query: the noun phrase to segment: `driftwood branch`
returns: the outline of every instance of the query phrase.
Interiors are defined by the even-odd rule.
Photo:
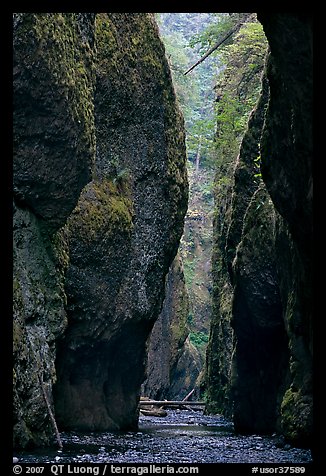
[[[27,340],[31,350],[33,353],[36,363],[36,367],[37,371],[36,371],[38,379],[41,389],[44,401],[45,401],[50,419],[52,425],[54,430],[59,449],[62,450],[63,447],[62,442],[53,412],[48,398],[43,380],[43,374],[44,370],[43,365],[44,356],[41,348],[37,352],[31,339],[27,332]]]
[[[43,397],[47,406],[48,411],[51,422],[55,433],[57,441],[60,451],[63,447],[61,439],[56,422],[54,415],[52,411],[51,406],[46,393],[44,383],[40,374],[38,374],[38,378],[42,391]]]
[[[243,23],[247,22],[251,16],[251,15],[245,17],[242,21],[238,23],[231,29],[216,43],[193,65],[183,74],[186,75],[202,62],[209,56],[230,37],[239,30]]]
[[[193,393],[194,393],[195,389],[194,387],[183,399],[182,401],[184,401],[188,400]]]

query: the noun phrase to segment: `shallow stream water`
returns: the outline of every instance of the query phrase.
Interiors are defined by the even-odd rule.
[[[59,451],[54,448],[50,448],[21,452],[14,455],[20,462],[33,463],[173,463],[275,463],[289,464],[308,463],[312,462],[311,450],[292,447],[285,443],[277,436],[263,437],[256,435],[244,436],[235,434],[232,423],[221,416],[206,416],[200,411],[174,410],[168,410],[168,417],[157,417],[140,416],[139,429],[135,432],[93,432],[89,433],[71,432],[61,433],[63,445],[63,450]]]

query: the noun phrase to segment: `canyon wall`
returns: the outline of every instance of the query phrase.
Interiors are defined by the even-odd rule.
[[[85,184],[90,180],[95,157],[95,135],[93,95],[94,89],[93,51],[94,33],[94,14],[15,14],[13,30],[14,39],[13,82],[14,99],[13,110],[14,149],[13,158],[13,196],[14,200],[13,233],[13,353],[13,396],[14,446],[20,446],[48,444],[52,440],[53,430],[43,395],[44,391],[53,407],[52,389],[56,379],[55,363],[56,351],[56,340],[62,333],[67,325],[66,302],[67,298],[64,286],[64,276],[68,263],[68,247],[62,232],[62,227],[76,205],[80,193]]]
[[[189,311],[189,298],[186,286],[181,257],[178,253],[172,264],[166,280],[166,292],[162,310],[153,328],[148,344],[148,357],[146,379],[143,386],[143,394],[157,400],[181,400],[193,390],[192,399],[198,398],[200,387],[199,377],[203,364],[202,357],[190,340],[188,321]]]
[[[165,277],[176,254],[183,227],[188,191],[183,119],[178,107],[163,46],[152,14],[16,14],[14,21],[14,95],[15,99],[14,130],[14,192],[15,206],[14,227],[15,249],[14,305],[14,446],[21,447],[50,444],[54,436],[43,393],[55,413],[59,428],[93,430],[132,428],[137,427],[140,386],[144,378],[147,338],[161,310],[165,289]]]
[[[233,187],[220,206],[215,221],[215,247],[213,260],[214,284],[214,313],[207,356],[208,411],[221,411],[233,417],[236,430],[245,433],[270,433],[277,431],[296,444],[309,446],[312,442],[312,176],[312,19],[308,16],[281,14],[258,14],[270,46],[260,101],[249,121],[235,169]]]
[[[313,177],[312,173],[313,139],[312,129],[313,119],[312,111],[313,99],[313,27],[312,17],[309,13],[292,15],[280,14],[267,15],[262,13],[258,17],[261,22],[270,45],[270,54],[267,66],[267,75],[270,91],[269,104],[261,140],[261,166],[262,176],[275,207],[282,218],[277,222],[276,239],[277,266],[279,277],[285,327],[289,341],[290,360],[289,364],[290,372],[288,385],[281,404],[281,429],[291,440],[310,444],[313,430],[312,399],[312,372],[313,278],[312,274],[313,254],[313,195],[312,191]]]

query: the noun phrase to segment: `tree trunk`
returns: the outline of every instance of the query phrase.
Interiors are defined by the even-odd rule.
[[[199,136],[199,141],[197,151],[195,165],[195,171],[197,175],[199,171],[200,159],[201,155],[200,157],[202,142],[202,136]]]

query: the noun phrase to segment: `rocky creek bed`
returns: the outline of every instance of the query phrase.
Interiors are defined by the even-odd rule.
[[[311,450],[292,447],[276,436],[264,437],[256,435],[245,436],[235,434],[232,423],[221,416],[211,416],[203,415],[202,411],[169,410],[166,418],[140,416],[138,432],[93,432],[89,433],[73,432],[61,433],[63,448],[62,452],[51,448],[20,452],[14,455],[20,462],[35,463],[146,463],[275,463],[289,464],[308,463],[312,462]]]

